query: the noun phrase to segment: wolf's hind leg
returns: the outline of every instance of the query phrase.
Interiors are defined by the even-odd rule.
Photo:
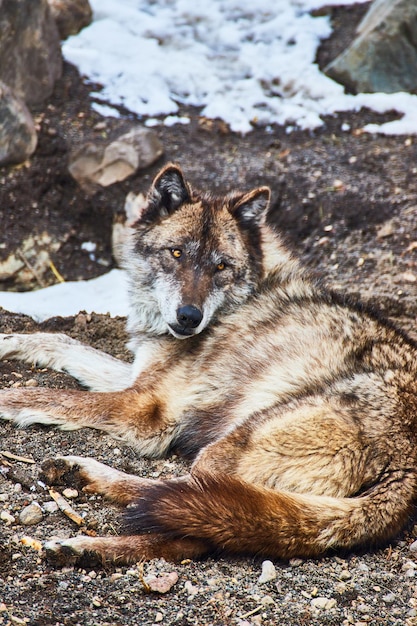
[[[57,371],[64,371],[93,391],[117,391],[127,388],[131,382],[131,365],[73,339],[64,334],[40,333],[32,334],[0,334],[0,359],[15,359],[43,367],[49,367]]]
[[[386,460],[371,454],[370,447],[364,439],[353,419],[349,419],[348,414],[341,415],[330,405],[307,402],[297,407],[283,411],[281,407],[274,417],[274,406],[265,413],[266,418],[248,434],[246,424],[241,425],[227,435],[204,448],[197,457],[192,468],[192,474],[196,476],[207,473],[232,475],[252,484],[277,490],[337,497],[349,496],[359,491],[362,485],[372,482],[382,470]]]
[[[125,506],[138,499],[144,486],[149,486],[157,481],[138,477],[113,468],[92,458],[76,456],[65,456],[52,459],[47,459],[42,465],[41,479],[50,485],[60,485],[64,484],[81,488],[84,492],[100,494],[119,505]]]
[[[156,558],[163,558],[170,561],[179,561],[183,559],[191,559],[201,557],[209,551],[209,544],[205,541],[185,538],[177,539],[172,539],[152,533],[144,535],[100,537],[92,537],[81,535],[72,538],[60,540],[50,540],[44,544],[45,553],[48,560],[59,566],[70,565],[80,561],[90,563],[94,563],[98,561],[103,564],[110,563],[116,565],[133,563]]]

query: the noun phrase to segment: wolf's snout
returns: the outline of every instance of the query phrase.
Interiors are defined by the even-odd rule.
[[[193,329],[197,327],[201,322],[203,318],[203,313],[196,307],[192,305],[187,305],[177,309],[177,319],[178,323],[182,329]]]

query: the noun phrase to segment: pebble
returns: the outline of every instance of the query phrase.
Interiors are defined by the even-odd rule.
[[[0,519],[3,521],[7,524],[11,524],[15,522],[15,517],[8,511],[2,511],[0,514]]]
[[[72,488],[65,488],[62,493],[64,497],[68,498],[69,499],[74,499],[78,497],[78,492],[76,489]]]
[[[277,574],[276,569],[273,563],[269,560],[265,560],[262,564],[262,573],[258,579],[258,583],[263,584],[271,581],[277,578]]]
[[[166,593],[176,584],[178,580],[178,576],[177,572],[171,572],[167,573],[161,573],[160,575],[156,576],[153,575],[145,577],[145,582],[150,591],[162,594]]]
[[[20,512],[19,517],[20,523],[24,525],[34,525],[40,522],[43,518],[43,514],[40,506],[37,502],[33,502],[33,503],[27,506]]]
[[[313,608],[324,610],[329,610],[333,608],[337,605],[337,601],[333,598],[322,597],[318,596],[320,597],[314,598],[312,599],[310,603]]]
[[[382,600],[387,604],[392,604],[394,603],[396,599],[396,595],[393,593],[389,593],[383,596],[382,595]]]
[[[25,382],[25,386],[28,387],[37,387],[38,385],[38,381],[36,379],[32,378],[30,379],[29,379]]]
[[[410,543],[409,549],[410,551],[415,553],[416,551],[417,553],[417,540],[415,541],[411,544]]]
[[[44,503],[43,506],[44,510],[49,514],[58,511],[59,508],[56,502],[52,500]]]
[[[113,583],[114,582],[123,578],[123,574],[121,573],[116,572],[116,573],[111,574],[110,579]]]
[[[6,493],[0,493],[0,502],[6,502],[9,498],[8,494]]]
[[[193,585],[191,582],[192,581],[186,581],[184,584],[184,589],[190,598],[194,597],[198,592],[199,591],[198,587]]]

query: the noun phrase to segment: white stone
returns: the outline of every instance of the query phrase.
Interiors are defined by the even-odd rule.
[[[27,506],[20,512],[19,517],[20,523],[24,525],[34,525],[38,523],[43,519],[43,515],[42,510],[40,506],[37,502],[33,502],[33,503]]]
[[[276,569],[273,563],[269,560],[265,560],[262,564],[262,572],[258,580],[260,584],[266,583],[276,579],[277,575]]]

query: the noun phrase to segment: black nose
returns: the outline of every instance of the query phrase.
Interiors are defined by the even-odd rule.
[[[203,316],[202,312],[196,307],[192,305],[187,305],[177,309],[177,320],[179,325],[184,329],[196,328],[202,320]]]

